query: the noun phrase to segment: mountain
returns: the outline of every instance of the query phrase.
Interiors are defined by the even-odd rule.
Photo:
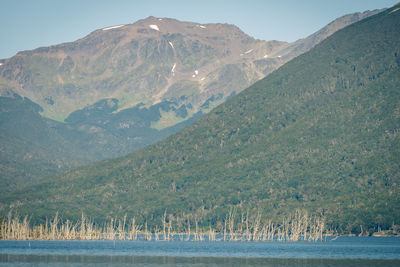
[[[184,104],[189,116],[201,110],[201,106],[209,99],[220,94],[225,98],[235,91],[240,91],[263,76],[252,61],[263,58],[268,53],[273,59],[276,52],[288,43],[275,41],[266,42],[251,38],[235,26],[226,24],[208,24],[202,25],[190,22],[183,22],[172,19],[150,17],[132,24],[122,25],[100,29],[77,41],[49,47],[44,47],[31,51],[20,52],[15,56],[2,62],[0,73],[0,88],[4,95],[11,91],[27,98],[43,107],[43,116],[63,122],[73,112],[84,108],[104,99],[113,98],[119,100],[116,112],[142,103],[148,107],[167,100],[172,101],[180,108]],[[172,122],[160,121],[157,126],[163,129]],[[175,121],[183,118],[176,115],[171,117]]]
[[[328,227],[341,233],[367,233],[398,226],[400,222],[400,170],[399,166],[400,150],[399,128],[400,123],[400,4],[338,31],[306,53],[297,57],[263,79],[219,106],[184,130],[142,150],[124,157],[90,164],[44,180],[9,194],[1,196],[1,215],[12,208],[20,214],[31,214],[34,220],[41,220],[58,212],[67,218],[79,218],[82,211],[97,221],[126,214],[136,217],[138,221],[159,224],[165,211],[177,220],[188,215],[201,225],[218,225],[223,222],[228,211],[233,208],[279,221],[294,210],[301,209],[324,215]]]
[[[283,49],[280,53],[283,57],[287,57],[292,58],[308,51],[313,47],[337,31],[345,27],[361,20],[368,17],[379,13],[385,10],[380,8],[380,10],[366,11],[362,13],[358,13],[348,14],[336,19],[318,31],[303,39],[298,40],[288,45],[288,47]]]
[[[150,17],[132,24],[114,26],[97,30],[82,39],[73,42],[21,52],[9,59],[2,60],[0,70],[0,93],[5,96],[12,92],[28,98],[43,108],[42,116],[63,122],[74,112],[85,108],[105,99],[114,98],[118,100],[116,112],[142,103],[149,106],[166,101],[172,101],[178,107],[185,107],[189,116],[209,108],[202,106],[207,102],[220,102],[233,93],[238,93],[294,57],[305,52],[337,30],[380,11],[376,10],[348,15],[338,19],[311,36],[291,44],[285,42],[256,40],[247,35],[234,25],[224,24],[207,24],[203,25],[171,19]],[[174,114],[173,121],[156,121],[154,128],[165,128],[187,117]]]
[[[306,51],[341,27],[377,12],[372,11],[340,18],[316,34],[292,44],[276,41],[262,41],[253,39],[234,26],[226,24],[204,24],[177,21],[173,19],[150,17],[132,24],[115,26],[96,30],[84,38],[73,42],[21,52],[9,59],[1,60],[0,71],[0,104],[5,106],[0,111],[2,117],[0,147],[2,192],[11,190],[26,182],[30,182],[63,170],[90,162],[123,155],[145,147],[183,129],[214,107],[268,74],[292,58]]]

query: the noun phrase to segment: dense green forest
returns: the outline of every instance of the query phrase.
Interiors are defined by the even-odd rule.
[[[2,184],[0,188],[0,194],[16,189],[20,185],[24,185],[38,179],[38,177],[48,176],[62,170],[88,162],[88,153],[84,150],[80,149],[77,143],[71,141],[78,136],[84,138],[83,134],[79,135],[79,132],[71,130],[67,125],[44,118],[39,114],[41,107],[28,99],[15,94],[12,98],[8,97],[0,97],[0,176]]]
[[[232,206],[241,211],[278,221],[297,209],[307,210],[311,213],[325,216],[328,227],[342,233],[370,233],[400,225],[400,160],[400,10],[398,5],[390,9],[340,30],[308,52],[298,57],[217,108],[184,130],[152,146],[121,158],[99,162],[48,178],[13,193],[1,196],[1,212],[4,216],[10,208],[22,215],[31,213],[33,221],[42,221],[58,212],[67,218],[79,218],[82,211],[96,221],[107,220],[112,217],[134,216],[140,223],[159,224],[164,213],[171,214],[171,219],[184,218],[194,219],[204,226],[221,224]]]
[[[160,119],[162,112],[173,112],[185,115],[185,104],[178,109],[174,108],[176,103],[165,101],[147,108],[140,104],[136,106],[117,113],[113,113],[118,107],[118,99],[105,99],[83,109],[75,111],[67,118],[65,123],[52,120],[41,116],[42,108],[27,98],[15,94],[11,97],[0,97],[0,176],[2,184],[0,188],[0,194],[14,190],[19,187],[70,168],[86,164],[93,161],[105,159],[137,150],[177,132],[201,117],[201,111],[192,117],[173,126],[159,130],[151,128],[151,123]],[[133,139],[136,142],[128,142]]]

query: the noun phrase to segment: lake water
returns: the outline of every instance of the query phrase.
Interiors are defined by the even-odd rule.
[[[5,241],[0,241],[0,266],[126,266],[130,265],[141,266],[400,266],[400,238],[356,237],[340,237],[334,240],[329,239],[325,242],[193,242],[173,241],[169,242],[143,241]]]

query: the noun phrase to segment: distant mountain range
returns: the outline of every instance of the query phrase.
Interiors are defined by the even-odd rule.
[[[379,12],[374,11],[348,15],[338,19],[311,36],[293,43],[254,40],[235,26],[226,24],[201,24],[165,18],[150,17],[132,24],[115,26],[97,30],[78,41],[21,52],[12,58],[1,60],[0,73],[1,112],[0,137],[0,174],[4,185],[0,191],[8,191],[22,183],[44,177],[58,171],[89,162],[123,155],[156,142],[182,129],[230,97],[236,94],[293,58],[306,51],[342,27]]]
[[[95,163],[44,179],[32,185],[1,196],[1,214],[13,209],[21,214],[32,214],[34,220],[39,221],[58,212],[67,218],[79,219],[82,211],[98,222],[107,218],[124,215],[135,216],[139,223],[159,224],[164,213],[168,212],[174,220],[190,217],[202,226],[212,225],[219,229],[231,209],[278,221],[297,209],[304,209],[311,213],[325,215],[327,227],[340,233],[367,233],[400,225],[400,165],[400,135],[400,4],[362,20],[334,33],[307,52],[295,58],[252,86],[217,107],[190,126],[180,132],[142,150],[120,158]],[[255,49],[242,57],[265,53],[263,42],[253,41],[262,48],[247,47],[237,52]],[[180,61],[181,67],[176,69],[176,76],[185,75],[184,64]],[[211,25],[193,25],[193,29],[200,30]],[[150,18],[152,26],[158,19]],[[163,24],[157,23],[159,30],[163,29]],[[148,26],[147,31],[159,31]],[[194,70],[190,66],[187,75]],[[278,44],[288,48],[289,44]],[[179,47],[175,40],[174,47]]]

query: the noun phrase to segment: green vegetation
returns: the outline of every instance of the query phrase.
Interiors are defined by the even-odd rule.
[[[202,230],[211,225],[215,230],[231,209],[249,210],[251,214],[261,214],[261,221],[281,222],[296,209],[306,210],[310,214],[320,214],[325,217],[327,227],[339,233],[371,234],[380,230],[397,229],[400,224],[400,170],[399,166],[400,150],[400,11],[393,12],[398,6],[340,30],[307,53],[296,58],[262,80],[218,107],[183,131],[147,148],[124,157],[92,164],[49,178],[1,197],[3,216],[12,208],[22,215],[33,213],[32,222],[41,222],[56,212],[77,221],[83,212],[97,222],[130,214],[142,225],[157,226],[166,212],[175,218],[187,216],[195,218]]]
[[[80,149],[77,143],[70,140],[80,135],[79,133],[70,129],[65,125],[51,120],[45,119],[39,115],[41,107],[25,98],[15,95],[14,98],[10,98],[0,97],[0,174],[2,185],[0,188],[0,194],[16,189],[20,185],[29,183],[36,180],[40,177],[49,176],[56,172],[88,162],[88,152]],[[84,138],[82,133],[80,138]]]
[[[64,123],[59,122],[44,118],[39,114],[43,109],[28,99],[15,94],[14,97],[0,97],[0,176],[2,184],[0,193],[8,192],[44,177],[52,175],[58,172],[94,161],[119,156],[144,147],[180,130],[200,117],[201,112],[185,122],[182,117],[174,118],[183,122],[176,124],[176,120],[158,129],[151,128],[154,123],[166,123],[162,113],[168,112],[177,116],[186,114],[181,108],[176,108],[176,103],[166,101],[146,108],[140,105],[114,113],[119,104],[117,99],[104,99],[92,105],[71,113]]]

